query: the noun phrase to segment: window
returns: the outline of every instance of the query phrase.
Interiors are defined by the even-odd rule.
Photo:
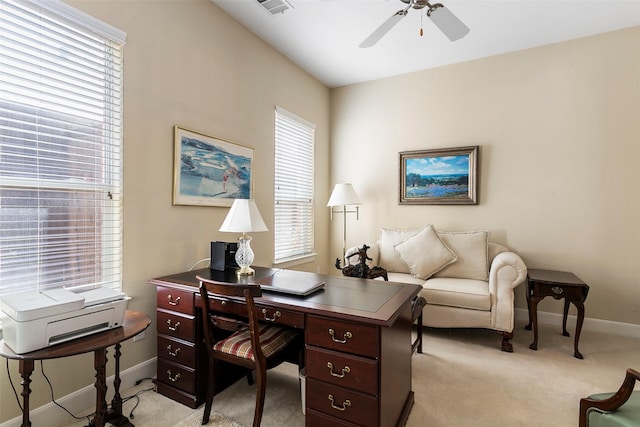
[[[0,294],[64,287],[74,289],[100,287],[121,288],[121,215],[122,53],[125,34],[56,0],[0,0]]]
[[[276,106],[275,117],[275,188],[274,219],[275,263],[280,263],[313,255],[314,249],[313,216],[313,203],[314,185],[313,180],[315,125],[308,122]]]

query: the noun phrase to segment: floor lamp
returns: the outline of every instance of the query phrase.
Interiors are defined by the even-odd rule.
[[[343,253],[342,261],[346,264],[345,256],[346,254],[346,218],[348,213],[355,213],[357,221],[359,218],[359,205],[362,204],[351,183],[339,183],[341,184],[336,184],[331,195],[327,205],[331,210],[331,220],[333,220],[333,214],[343,214],[343,248],[342,255]],[[355,205],[355,210],[348,210],[346,206]],[[333,207],[341,207],[341,209],[335,211]]]

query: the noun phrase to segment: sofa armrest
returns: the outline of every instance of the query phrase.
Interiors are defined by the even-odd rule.
[[[527,273],[527,269],[522,259],[516,253],[507,251],[508,252],[502,252],[495,256],[491,264],[489,274],[489,289],[492,299],[491,303],[492,307],[492,325],[497,330],[508,332],[512,332],[514,327],[514,288],[525,281]]]

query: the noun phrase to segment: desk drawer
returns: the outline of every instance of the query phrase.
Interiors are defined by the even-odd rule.
[[[379,336],[377,327],[358,324],[320,317],[312,316],[308,316],[306,328],[306,344],[313,345],[319,347],[365,356],[377,358],[379,354]]]
[[[174,312],[157,309],[157,332],[163,334],[176,338],[191,342],[195,342],[195,316],[189,316]]]
[[[194,293],[160,286],[157,286],[157,308],[169,310],[192,315],[194,314]]]
[[[277,309],[273,307],[267,307],[257,304],[257,309],[259,316],[259,320],[265,322],[269,322],[288,326],[299,329],[304,329],[304,314],[281,309]]]
[[[259,320],[268,323],[275,323],[299,329],[304,329],[304,314],[282,309],[256,304],[257,309],[259,316]],[[210,303],[213,310],[225,313],[233,314],[247,318],[247,309],[245,304],[227,299],[215,298],[210,298]]]
[[[168,361],[158,358],[157,363],[157,380],[194,395],[196,391],[196,384],[195,371],[182,365],[178,365]]]
[[[582,300],[582,289],[578,287],[565,285],[563,286],[553,284],[543,283],[536,283],[535,285],[537,289],[537,294],[542,297],[546,296],[550,296],[556,298],[556,299],[565,298],[569,300],[575,300],[579,301]]]
[[[161,335],[158,335],[157,342],[157,356],[166,360],[169,360],[182,365],[195,369],[196,365],[196,355],[195,344],[175,339]]]
[[[378,360],[365,358],[307,346],[306,351],[306,372],[308,378],[316,379],[343,387],[349,388],[374,395],[378,395]]]
[[[305,416],[305,427],[360,427],[355,424],[329,416],[313,410],[308,409]]]
[[[373,427],[378,425],[378,399],[372,396],[336,386],[324,383],[313,379],[307,379],[306,384],[306,403],[307,407],[339,419],[349,421],[367,427]]]

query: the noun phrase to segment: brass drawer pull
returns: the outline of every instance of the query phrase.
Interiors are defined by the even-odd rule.
[[[551,289],[554,294],[557,295],[561,295],[563,293],[563,289],[562,288],[557,286],[553,286]]]
[[[347,407],[351,407],[351,401],[347,399],[343,402],[342,406],[336,406],[334,400],[334,398],[332,394],[328,394],[328,398],[331,403],[331,407],[337,410],[341,411],[345,411]]]
[[[340,340],[335,338],[335,332],[331,327],[327,330],[331,337],[334,342],[343,344],[347,342],[347,340],[353,337],[352,333],[348,331],[343,335],[344,339]]]
[[[268,317],[268,312],[266,308],[263,308],[262,311],[263,317],[264,315],[264,320],[272,322],[275,322],[277,318],[281,317],[281,312],[277,310],[272,318]]]
[[[175,382],[179,380],[180,378],[180,373],[178,373],[174,376],[173,377],[171,376],[172,374],[171,370],[167,370],[168,378],[170,381]]]
[[[180,322],[176,322],[174,326],[171,326],[172,322],[171,319],[168,319],[167,321],[168,329],[175,332],[180,326]]]
[[[167,346],[168,353],[169,355],[174,357],[178,356],[179,352],[180,352],[180,348],[178,348],[174,351],[172,351],[172,346],[170,345]]]
[[[344,366],[346,367],[342,368],[341,374],[335,373],[333,370],[333,365],[330,361],[329,363],[328,361],[327,366],[329,369],[330,375],[336,377],[340,378],[344,378],[346,374],[350,372],[350,370],[349,366]]]
[[[179,303],[181,299],[181,297],[179,296],[174,300],[172,296],[173,295],[167,295],[168,304],[173,306],[177,306]]]

